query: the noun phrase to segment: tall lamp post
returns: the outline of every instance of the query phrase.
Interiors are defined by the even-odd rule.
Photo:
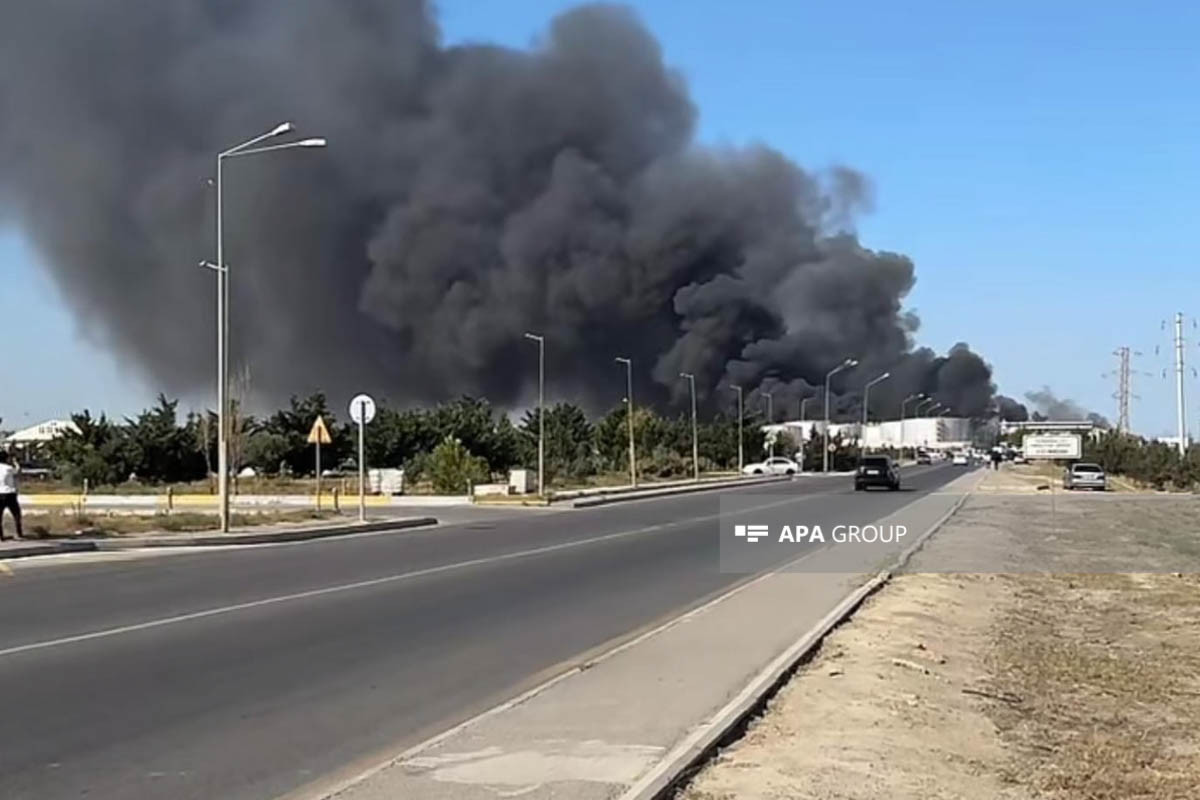
[[[538,491],[539,497],[545,497],[544,466],[544,336],[526,332],[524,338],[537,342],[539,350],[539,396],[538,405],[539,411],[538,415],[539,421],[538,448]]]
[[[738,385],[730,387],[737,391],[738,401],[738,470],[739,476],[742,472],[744,467],[743,421],[744,417],[743,408],[743,387]]]
[[[827,374],[825,380],[823,450],[823,472],[829,472],[829,437],[830,415],[830,381],[834,375],[846,369],[856,366],[859,362],[852,358],[847,358]]]
[[[801,423],[800,431],[801,438],[799,455],[800,455],[799,469],[802,473],[804,469],[805,451],[806,444],[805,439],[806,427]],[[806,407],[808,402],[818,399],[816,395],[810,397],[804,398],[800,401],[799,416],[800,422],[803,423],[806,419]]]
[[[908,403],[914,400],[925,400],[927,396],[923,393],[916,393],[911,395],[903,400],[900,407],[901,415],[901,451],[902,455],[906,444],[905,429],[905,421],[906,419],[905,410]]]
[[[695,388],[695,378],[694,374],[688,373],[680,373],[680,377],[687,379],[689,382],[691,398],[692,428],[693,470],[695,480],[699,481],[698,451],[696,397]]]
[[[627,393],[626,397],[629,441],[629,452],[631,487],[637,487],[637,481],[634,426],[634,410],[632,392],[632,359],[618,356],[615,361],[626,365],[627,377]]]
[[[886,372],[865,384],[863,396],[863,425],[865,426],[869,421],[869,392],[871,387],[891,377],[890,372]]]
[[[773,394],[769,392],[761,392],[767,403],[767,423],[768,427],[773,426]],[[774,431],[770,431],[771,435],[768,456],[774,458],[774,452],[775,440]]]
[[[228,532],[230,520],[230,502],[228,490],[229,456],[228,448],[229,430],[229,351],[230,329],[229,319],[230,297],[229,269],[224,259],[223,226],[223,201],[222,176],[225,159],[261,154],[280,150],[304,147],[325,147],[325,138],[311,138],[283,144],[255,147],[262,141],[294,131],[294,125],[286,121],[269,131],[219,153],[217,157],[215,186],[216,196],[216,264],[203,263],[217,272],[217,353],[218,452],[220,525],[222,532]]]

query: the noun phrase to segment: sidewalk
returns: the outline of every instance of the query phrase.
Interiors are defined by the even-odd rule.
[[[7,559],[68,553],[127,550],[157,547],[184,547],[246,545],[291,542],[377,531],[399,530],[436,525],[438,520],[432,517],[399,517],[361,522],[354,520],[331,524],[320,522],[306,525],[288,524],[255,526],[232,530],[228,533],[210,532],[174,533],[165,532],[94,538],[84,537],[65,539],[25,539],[17,541],[6,539],[0,543],[0,559]]]
[[[821,561],[834,551],[817,549],[787,572],[776,572],[745,582],[726,595],[581,664],[564,665],[564,672],[540,687],[446,733],[374,765],[361,764],[292,794],[289,798],[337,798],[341,800],[488,800],[518,796],[532,800],[596,800],[627,795],[638,783],[656,780],[666,759],[674,763],[679,747],[686,753],[696,737],[718,729],[741,694],[873,572],[821,572]],[[931,525],[958,501],[950,492],[923,497],[896,514],[914,527]]]

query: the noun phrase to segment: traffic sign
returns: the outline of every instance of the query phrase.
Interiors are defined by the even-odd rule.
[[[350,402],[349,411],[351,417],[354,422],[360,424],[368,424],[374,419],[376,412],[376,405],[374,400],[368,395],[364,394],[360,394]]]
[[[318,416],[313,424],[307,440],[311,444],[331,444],[331,437],[322,417]]]
[[[837,451],[837,445],[831,443],[828,447],[828,451],[832,453]]]

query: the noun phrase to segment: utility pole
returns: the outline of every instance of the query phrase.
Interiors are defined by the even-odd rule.
[[[1175,320],[1176,388],[1177,413],[1178,447],[1180,456],[1185,457],[1187,450],[1187,441],[1186,416],[1184,396],[1184,350],[1183,327],[1183,313],[1176,313]]]
[[[1104,377],[1117,377],[1118,389],[1113,396],[1117,401],[1118,407],[1117,429],[1118,433],[1127,434],[1131,432],[1130,412],[1131,388],[1131,356],[1138,353],[1134,353],[1129,346],[1123,346],[1116,349],[1113,354],[1119,358],[1118,368],[1115,372],[1105,373]]]
[[[632,362],[631,358],[617,357],[615,361],[626,365],[627,377],[627,394],[626,398],[629,442],[629,453],[631,486],[636,488],[637,482],[636,461],[634,427],[634,412],[632,392]]]

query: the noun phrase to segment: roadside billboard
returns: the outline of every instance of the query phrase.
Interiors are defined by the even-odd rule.
[[[1082,436],[1078,434],[1030,434],[1023,437],[1023,451],[1026,459],[1078,459],[1082,457]]]

